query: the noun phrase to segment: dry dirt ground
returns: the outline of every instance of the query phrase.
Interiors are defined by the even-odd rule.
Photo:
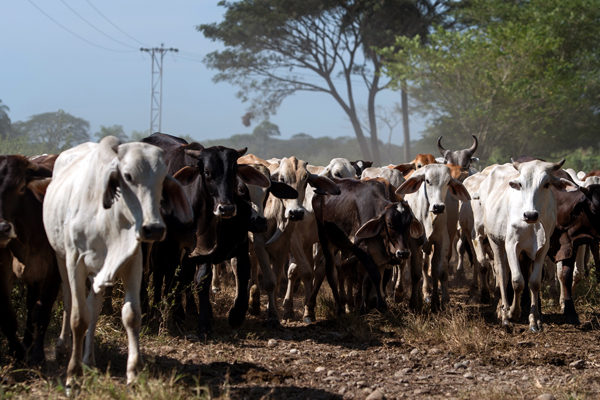
[[[126,338],[118,317],[102,316],[99,325],[96,344],[98,369],[87,369],[76,393],[80,398],[151,398],[286,399],[443,398],[471,399],[535,398],[542,394],[552,394],[557,399],[600,398],[600,324],[595,286],[587,286],[576,304],[581,311],[582,326],[576,327],[563,324],[558,308],[544,303],[544,332],[530,334],[525,323],[516,323],[512,334],[502,330],[493,316],[493,307],[470,303],[466,288],[454,287],[451,292],[451,305],[448,310],[433,314],[412,314],[402,305],[392,305],[386,314],[346,315],[336,319],[331,316],[331,301],[321,297],[317,312],[318,322],[308,325],[298,321],[284,322],[279,329],[266,326],[262,317],[249,316],[241,329],[233,330],[227,326],[226,312],[231,302],[231,294],[222,291],[214,296],[216,318],[213,335],[204,341],[194,335],[193,322],[183,330],[167,333],[146,327],[140,340],[145,366],[136,385],[128,388],[124,383],[126,356]],[[0,339],[0,398],[65,397],[64,380],[66,361],[56,361],[52,353],[59,321],[58,311],[48,336],[48,364],[40,370],[31,370],[12,364],[6,353],[6,340]]]

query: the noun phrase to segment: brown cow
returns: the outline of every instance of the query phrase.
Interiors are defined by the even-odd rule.
[[[352,255],[360,261],[374,286],[377,298],[377,308],[384,311],[387,307],[381,292],[381,272],[386,266],[396,264],[412,255],[419,257],[421,252],[411,246],[412,238],[423,238],[423,227],[415,218],[407,203],[403,201],[397,202],[390,201],[391,193],[384,183],[376,179],[361,181],[350,179],[333,179],[341,190],[340,196],[325,196],[318,194],[313,198],[313,207],[317,223],[319,238],[325,258],[327,278],[335,300],[338,314],[342,312],[343,305],[338,292],[338,284],[334,277],[333,258],[336,250],[340,249],[345,256]],[[309,304],[310,313],[313,317],[319,285],[314,285]],[[361,311],[366,311],[368,294],[365,290],[369,287],[369,280],[364,280]],[[417,294],[418,290],[413,290],[413,295]]]
[[[60,278],[54,252],[50,246],[43,226],[42,215],[42,199],[49,180],[54,159],[45,158],[37,163],[19,155],[0,156],[0,327],[8,339],[10,351],[19,359],[25,358],[27,349],[27,359],[32,363],[42,363],[46,360],[43,347],[45,334],[50,318],[51,310],[60,286]],[[10,301],[13,274],[24,281],[27,287],[27,297],[26,301],[27,315],[26,327],[22,344],[17,337],[17,320],[15,312]]]

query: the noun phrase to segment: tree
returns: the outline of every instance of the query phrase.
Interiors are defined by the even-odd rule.
[[[115,136],[123,142],[127,141],[129,138],[125,133],[122,125],[105,126],[101,125],[99,131],[94,134],[94,135],[99,141],[103,138],[107,136]]]
[[[394,77],[398,86],[406,79],[415,82],[410,94],[419,100],[423,110],[432,114],[435,118],[427,133],[430,141],[443,134],[446,147],[463,144],[471,134],[478,136],[480,143],[478,155],[491,161],[507,161],[509,156],[525,154],[547,157],[578,147],[597,145],[597,136],[600,126],[600,45],[596,39],[600,34],[600,2],[596,0],[575,0],[568,2],[557,0],[535,0],[524,2],[508,2],[501,0],[471,0],[455,14],[457,29],[438,29],[429,36],[427,45],[416,39],[400,38],[395,48],[384,51],[384,55],[393,61],[387,64],[387,72]]]
[[[279,136],[281,135],[278,125],[274,124],[267,120],[265,120],[255,127],[252,134],[262,139],[266,139],[273,136]]]
[[[34,115],[24,122],[18,122],[13,124],[13,128],[21,135],[29,138],[30,143],[43,145],[50,152],[59,152],[80,143],[90,140],[89,132],[89,122],[83,119],[75,117],[61,110],[56,112],[50,112]]]
[[[8,114],[9,110],[9,107],[2,103],[2,100],[0,100],[0,138],[6,139],[10,136],[11,130],[11,122],[10,118]]]
[[[227,9],[221,23],[204,24],[197,27],[206,37],[224,44],[226,50],[211,52],[205,59],[206,65],[219,71],[214,79],[218,81],[228,81],[239,87],[238,96],[244,101],[250,101],[250,109],[247,115],[268,115],[274,113],[284,99],[299,91],[322,93],[332,96],[349,118],[364,157],[379,164],[380,160],[375,110],[377,94],[388,87],[389,81],[381,76],[382,58],[372,47],[384,45],[397,35],[424,35],[438,10],[438,2],[398,0],[243,0],[235,2],[222,1],[218,3]],[[367,139],[357,113],[356,85],[364,85],[367,91],[370,144]]]

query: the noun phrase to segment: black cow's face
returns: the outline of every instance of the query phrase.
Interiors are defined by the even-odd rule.
[[[34,180],[50,176],[51,172],[45,168],[41,168],[24,157],[16,156],[0,156],[0,247],[4,247],[13,239],[17,237],[14,225],[18,210],[23,201],[23,197],[28,189],[27,185]]]
[[[465,170],[469,168],[472,161],[472,156],[470,150],[455,150],[457,151],[446,150],[444,155],[444,159],[446,164],[453,164],[458,165]]]
[[[238,185],[237,180],[237,159],[243,154],[235,150],[218,146],[203,149],[199,154],[197,166],[201,176],[203,184],[213,201],[213,212],[217,217],[224,218],[230,218],[236,216],[237,210],[234,195]]]
[[[389,256],[397,262],[407,259],[410,255],[409,246],[409,241],[411,237],[418,238],[422,235],[423,227],[415,218],[407,203],[402,201],[388,206],[385,211],[385,223],[386,235],[384,235],[384,240]]]

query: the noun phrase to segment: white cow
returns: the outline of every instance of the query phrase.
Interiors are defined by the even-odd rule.
[[[166,228],[161,213],[161,193],[164,200],[164,212],[170,213],[183,222],[191,222],[192,210],[179,183],[167,174],[167,168],[163,160],[163,151],[157,147],[143,143],[120,144],[117,138],[111,136],[102,139],[100,143],[85,143],[63,152],[56,161],[52,181],[48,187],[43,206],[44,226],[50,243],[56,252],[59,268],[64,284],[65,308],[70,314],[70,322],[73,338],[72,352],[67,371],[67,385],[71,385],[75,375],[81,373],[84,335],[88,329],[84,361],[89,364],[94,362],[93,341],[96,320],[101,307],[104,288],[113,285],[117,276],[123,280],[125,295],[122,317],[128,336],[127,382],[132,382],[140,365],[139,338],[141,315],[139,294],[142,276],[142,259],[141,242],[152,242],[164,239]],[[86,305],[86,280],[89,276],[92,283]]]
[[[562,188],[571,182],[554,177],[552,173],[560,168],[564,162],[552,163],[534,160],[529,162],[499,165],[493,169],[480,187],[480,193],[487,193],[483,203],[484,211],[484,228],[494,255],[494,264],[497,283],[500,288],[501,300],[499,316],[503,325],[509,327],[509,319],[520,317],[520,301],[525,282],[523,275],[525,268],[530,269],[529,284],[531,300],[531,308],[529,316],[529,326],[533,332],[541,329],[541,319],[538,303],[538,295],[541,283],[542,268],[549,246],[549,240],[556,225],[556,207],[554,195],[550,189],[550,184]],[[506,287],[509,269],[514,292],[513,301],[509,310]]]
[[[432,304],[434,309],[439,306],[438,289],[438,279],[441,283],[442,295],[442,303],[447,303],[449,299],[447,283],[448,277],[448,256],[451,244],[448,231],[446,205],[448,194],[463,202],[470,200],[469,194],[462,183],[452,177],[448,166],[441,164],[428,164],[415,171],[408,180],[397,189],[396,194],[404,195],[412,210],[417,220],[421,222],[425,229],[426,239],[423,249],[425,255],[423,269],[423,293],[425,301]],[[427,274],[431,255],[431,277]]]

